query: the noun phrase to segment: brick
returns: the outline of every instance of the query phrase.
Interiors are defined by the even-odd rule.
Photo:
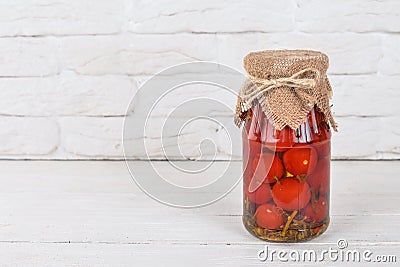
[[[345,31],[356,32],[400,32],[400,22],[399,18],[400,12],[400,2],[395,0],[376,1],[372,0],[341,0],[327,3],[327,2],[315,0],[299,0],[297,3],[297,8],[295,12],[295,19],[297,23],[297,28],[302,31],[307,32],[319,32],[323,33],[330,32],[341,32]]]
[[[380,67],[379,69],[381,73],[389,75],[396,75],[400,74],[400,36],[398,35],[388,35],[383,38],[383,57],[381,61],[380,62]]]
[[[142,104],[140,108],[136,108],[134,112],[137,115],[147,116],[152,105],[155,105],[151,111],[152,117],[183,117],[208,116],[222,116],[231,117],[234,112],[234,107],[237,100],[237,93],[245,78],[241,73],[233,75],[225,74],[211,72],[209,73],[201,73],[185,74],[185,80],[183,80],[184,75],[169,75],[157,76],[147,81],[146,83],[142,82],[142,86],[137,95],[137,102]],[[201,65],[208,69],[210,65]],[[193,81],[187,85],[187,81]],[[212,64],[211,66],[221,66]]]
[[[78,118],[70,117],[58,118],[61,133],[60,150],[66,154],[73,158],[122,158],[122,134],[123,118],[100,118],[95,117],[91,118],[85,117]]]
[[[332,135],[332,157],[335,159],[345,159],[356,158],[360,159],[375,158],[378,147],[380,144],[380,139],[385,137],[381,137],[378,130],[382,127],[382,123],[380,119],[372,118],[346,117],[340,117],[336,119],[339,126],[339,132]]]
[[[236,0],[234,1],[183,1],[176,2],[165,0],[150,4],[147,0],[135,1],[130,14],[129,31],[139,33],[159,33],[196,32],[200,33],[229,32],[242,32],[251,31],[270,32],[289,31],[294,29],[293,15],[295,6],[294,1],[290,0],[267,2],[260,0],[248,2]]]
[[[229,147],[232,145],[227,137],[228,132],[236,144],[240,144],[240,131],[234,127],[231,117],[218,118],[219,121],[224,123],[228,128],[227,132],[222,130],[219,125],[212,121],[203,120],[188,124],[182,131],[181,136],[178,138],[177,134],[180,127],[184,125],[190,118],[169,118],[164,129],[164,118],[153,118],[148,121],[146,128],[140,123],[131,122],[129,125],[138,126],[130,134],[126,134],[127,137],[125,141],[126,145],[131,148],[127,150],[129,158],[134,158],[147,159],[148,156],[153,159],[165,159],[163,144],[167,156],[171,159],[182,159],[182,154],[188,158],[197,159],[201,156],[199,146],[205,138],[209,138],[215,142],[217,151],[214,151],[214,146],[210,143],[205,143],[201,146],[203,155],[200,159],[214,159],[214,153],[217,153],[217,159],[230,159],[231,151],[235,151],[234,155],[237,160],[240,156],[240,146],[233,148]],[[124,119],[113,117],[108,118],[86,117],[74,118],[70,117],[58,118],[61,131],[61,140],[60,151],[63,157],[74,158],[115,158],[119,159],[123,158],[122,140]],[[144,139],[146,146],[146,150],[139,148]],[[143,127],[147,130],[145,137],[142,131]],[[163,139],[160,138],[163,131]]]
[[[330,57],[330,66],[328,72],[331,74],[356,74],[375,73],[378,71],[379,61],[382,55],[380,35],[372,34],[366,35],[362,34],[348,33],[316,34],[301,34],[297,33],[277,34],[258,34],[251,33],[247,34],[225,35],[218,36],[218,46],[219,56],[218,61],[236,69],[244,71],[242,66],[243,58],[246,54],[252,51],[275,49],[310,49],[324,52]]]
[[[82,76],[71,73],[65,73],[59,76],[43,78],[0,78],[0,114],[11,116],[11,115],[22,116],[121,116],[125,114],[130,100],[133,96],[136,89],[136,83],[132,78],[120,76]]]
[[[0,117],[0,139],[2,140],[0,144],[0,158],[12,158],[16,157],[23,158],[30,158],[36,156],[47,158],[49,154],[56,150],[59,142],[59,131],[57,123],[52,118],[29,118],[23,117],[19,118],[13,117]]]
[[[400,97],[400,92],[398,89],[400,86],[400,76],[365,75],[351,76],[347,75],[343,76],[329,76],[333,89],[333,102],[335,114],[339,116],[361,116],[380,117],[397,116],[400,112],[400,107],[398,104],[398,100]]]
[[[45,35],[72,35],[95,34],[110,34],[120,32],[125,20],[125,0],[119,0],[115,1],[97,0],[82,1],[76,0],[65,1],[45,0],[33,1],[16,0],[12,1],[0,1],[0,36],[22,36]]]
[[[380,133],[380,137],[381,137],[377,146],[377,154],[375,157],[379,159],[400,159],[400,121],[397,116],[390,116],[392,117],[382,118],[382,126],[376,130]]]
[[[196,61],[211,61],[215,60],[217,56],[216,37],[212,35],[189,35],[183,34],[174,36],[164,35],[127,35],[115,37],[105,36],[67,37],[62,39],[62,56],[65,67],[80,74],[95,75],[113,74],[138,75],[154,74],[168,67],[181,63]]]
[[[0,38],[0,46],[2,50],[0,54],[0,76],[18,77],[23,76],[47,76],[57,74],[59,71],[58,57],[57,55],[58,49],[56,40],[53,38]]]

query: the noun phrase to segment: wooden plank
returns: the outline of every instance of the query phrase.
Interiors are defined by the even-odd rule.
[[[398,226],[400,222],[399,183],[397,174],[400,170],[399,161],[379,162],[358,162],[334,161],[332,168],[332,222],[327,232],[319,238],[305,244],[286,245],[265,243],[253,237],[244,230],[241,223],[241,186],[237,187],[221,201],[203,208],[191,209],[173,208],[152,200],[135,185],[129,176],[124,162],[83,161],[0,161],[1,172],[0,177],[0,252],[1,266],[29,265],[46,266],[117,266],[182,265],[189,262],[199,266],[225,264],[237,266],[267,264],[258,261],[256,253],[266,244],[278,248],[304,249],[313,248],[320,250],[335,245],[338,239],[345,238],[351,248],[370,249],[377,253],[398,255],[400,247]],[[155,162],[162,169],[167,162]],[[138,163],[138,168],[146,165]]]
[[[1,267],[28,266],[116,266],[120,267],[143,266],[254,266],[321,266],[321,262],[310,261],[293,262],[295,261],[282,262],[275,256],[272,260],[260,261],[257,256],[259,251],[265,249],[264,244],[248,244],[242,245],[238,244],[224,245],[174,244],[162,244],[158,243],[144,244],[136,243],[124,244],[102,243],[14,243],[8,244],[0,243],[0,255],[2,263]],[[268,250],[285,251],[297,251],[301,253],[305,250],[315,250],[316,255],[321,255],[322,250],[337,249],[336,244],[312,244],[308,243],[286,245],[268,244]],[[373,252],[371,258],[380,255],[397,255],[397,263],[399,258],[398,254],[399,244],[390,246],[378,246],[372,245],[352,246],[350,250],[356,250],[362,253],[366,250]],[[382,264],[368,262],[343,262],[339,261],[333,262],[327,257],[325,263],[331,266],[396,266],[392,263]]]

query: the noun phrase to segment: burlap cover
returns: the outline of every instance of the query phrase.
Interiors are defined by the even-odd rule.
[[[248,79],[241,88],[239,94],[235,117],[235,124],[239,127],[248,118],[248,113],[255,101],[259,103],[268,120],[274,125],[276,129],[282,130],[286,125],[295,130],[305,121],[309,112],[315,106],[325,115],[325,119],[332,127],[336,132],[337,126],[334,120],[331,111],[329,101],[332,95],[332,89],[326,74],[329,63],[328,57],[321,52],[305,50],[270,50],[266,51],[254,52],[248,54],[244,59],[244,67],[248,75]]]

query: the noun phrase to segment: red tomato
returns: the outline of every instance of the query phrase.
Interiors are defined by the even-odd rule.
[[[278,179],[282,177],[284,173],[284,169],[281,160],[276,156],[272,154],[268,153],[263,153],[255,156],[254,158],[252,168],[253,166],[254,176],[258,179],[265,179],[264,182],[271,183],[276,182],[275,178],[279,178]]]
[[[314,190],[314,192],[318,192],[318,190],[320,194],[324,194],[328,192],[329,191],[330,181],[330,161],[329,157],[326,157],[319,160],[317,166],[316,166],[314,171],[311,175],[307,176],[307,181],[309,184]]]
[[[258,204],[262,204],[268,202],[272,197],[272,193],[270,188],[269,185],[265,184],[261,184],[255,191],[250,193],[249,190],[248,185],[245,184],[244,186],[246,187],[245,190],[247,196],[251,202]]]
[[[283,156],[283,160],[286,170],[290,173],[294,175],[309,174],[314,170],[318,160],[318,155],[317,151],[313,147],[309,145],[302,144],[300,145],[296,145],[291,149],[285,152]]]
[[[267,120],[262,126],[261,133],[261,139],[264,145],[270,150],[276,152],[282,152],[287,150],[295,144],[296,138],[295,131],[288,126],[287,126],[280,131],[278,130]]]
[[[295,178],[284,178],[274,185],[272,189],[273,200],[277,206],[282,208],[286,210],[295,210],[300,209],[306,206],[310,199],[311,195],[308,184],[305,182],[301,182]]]
[[[255,216],[257,224],[260,227],[272,230],[277,229],[281,226],[282,226],[284,221],[280,211],[279,210],[275,205],[271,204],[265,204],[258,207],[255,213]]]
[[[326,217],[328,213],[328,205],[326,199],[322,197],[320,197],[317,202],[316,202],[312,204],[308,204],[304,212],[305,216],[309,219],[305,219],[308,221],[312,221],[319,222],[323,221]]]

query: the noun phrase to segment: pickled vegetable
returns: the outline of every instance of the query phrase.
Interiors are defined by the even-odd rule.
[[[280,131],[276,130],[263,114],[256,104],[252,109],[251,116],[246,122],[243,132],[243,155],[244,171],[243,175],[244,205],[243,222],[247,230],[260,239],[279,242],[297,242],[311,239],[321,234],[327,229],[329,222],[330,143],[330,130],[322,113],[314,106],[306,121],[296,130],[286,127]]]

